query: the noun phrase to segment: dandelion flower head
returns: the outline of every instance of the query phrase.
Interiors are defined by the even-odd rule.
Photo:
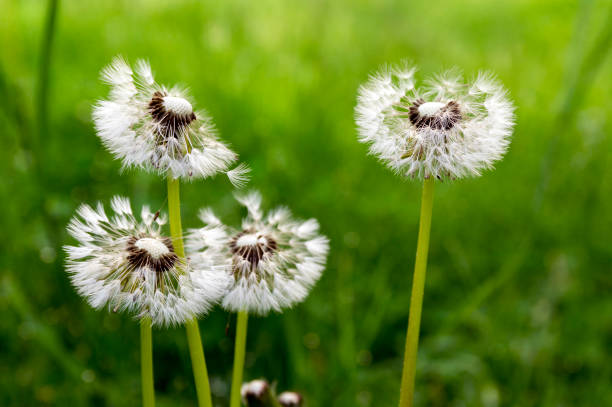
[[[270,212],[265,217],[261,207],[261,195],[255,192],[236,197],[247,209],[248,213],[243,220],[240,230],[225,226],[209,209],[202,210],[200,216],[206,227],[191,230],[186,242],[187,249],[193,262],[202,268],[208,265],[224,263],[227,273],[231,276],[232,282],[222,302],[223,307],[232,311],[246,311],[262,315],[272,310],[279,311],[304,300],[323,272],[329,247],[328,238],[319,234],[319,223],[314,219],[303,221],[294,220],[288,208],[279,208]]]
[[[151,213],[147,206],[142,209],[140,222],[134,217],[129,199],[115,196],[110,202],[114,215],[108,216],[100,203],[95,209],[85,204],[80,207],[68,226],[69,233],[78,241],[78,246],[65,246],[68,257],[67,268],[72,282],[79,294],[86,298],[89,304],[97,309],[107,306],[114,311],[129,311],[139,319],[150,317],[154,325],[166,326],[179,324],[207,312],[223,295],[230,281],[225,273],[212,270],[198,270],[187,260],[181,258],[176,254],[172,240],[160,233],[166,220],[165,216]]]
[[[421,86],[417,86],[414,67],[406,66],[400,67],[386,67],[371,77],[359,90],[355,116],[361,142],[369,144],[371,154],[376,155],[392,169],[403,176],[423,178],[433,177],[450,179],[480,175],[482,171],[493,167],[493,163],[501,159],[508,147],[514,123],[514,109],[504,89],[490,73],[481,73],[472,82],[466,83],[455,69],[430,78]]]
[[[218,139],[212,120],[204,111],[195,111],[185,89],[176,86],[169,88],[156,83],[150,65],[145,61],[139,60],[134,71],[122,57],[117,57],[102,72],[103,80],[112,87],[108,100],[99,101],[94,108],[93,116],[97,132],[107,149],[121,160],[124,167],[137,167],[178,178],[190,179],[210,177],[220,172],[226,173],[232,182],[239,186],[247,181],[248,168],[243,163],[232,170],[228,169],[237,159],[237,155]]]

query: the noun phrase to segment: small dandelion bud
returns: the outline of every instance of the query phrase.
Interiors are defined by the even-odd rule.
[[[491,74],[481,73],[472,83],[464,83],[462,77],[455,71],[450,71],[426,81],[424,86],[417,89],[414,78],[415,68],[407,66],[398,68],[384,68],[360,87],[355,114],[360,140],[370,145],[370,153],[377,156],[397,173],[408,177],[450,179],[480,175],[482,170],[491,168],[506,152],[514,123],[513,106],[503,88]]]
[[[178,178],[206,178],[222,172],[227,174],[231,182],[238,186],[243,185],[248,179],[248,167],[241,165],[232,170],[228,169],[237,159],[237,155],[217,138],[216,131],[211,119],[204,111],[195,111],[188,98],[186,90],[178,87],[167,88],[155,82],[151,68],[148,63],[142,60],[138,62],[134,71],[123,58],[117,57],[102,73],[103,80],[111,86],[109,100],[100,101],[94,108],[93,117],[98,135],[110,152],[122,161],[124,167],[137,167]]]
[[[186,247],[194,264],[199,268],[206,268],[210,264],[225,263],[227,272],[231,277],[232,283],[222,302],[223,307],[231,311],[245,311],[262,315],[272,310],[278,311],[304,300],[323,272],[330,243],[327,238],[319,234],[319,225],[316,220],[298,221],[293,219],[289,210],[285,208],[276,209],[265,216],[261,208],[261,197],[259,193],[253,192],[236,198],[247,208],[248,214],[239,230],[227,227],[208,209],[201,211],[200,216],[206,227],[190,230],[186,243]]]
[[[241,396],[244,403],[249,407],[256,407],[275,406],[272,402],[273,398],[272,392],[270,386],[266,380],[258,379],[243,384],[241,388]]]
[[[127,311],[134,313],[137,319],[149,317],[154,325],[166,326],[179,324],[207,312],[211,306],[220,300],[230,282],[226,273],[213,267],[202,270],[193,267],[192,262],[177,255],[171,239],[160,232],[167,218],[157,213],[153,214],[146,206],[142,209],[140,222],[134,217],[129,199],[115,196],[110,203],[115,215],[109,217],[100,203],[94,208],[84,204],[80,207],[68,226],[69,233],[79,242],[79,246],[64,246],[68,256],[67,269],[73,284],[81,296],[86,298],[90,305],[97,309],[107,306],[114,312]]]
[[[282,407],[301,407],[303,400],[301,394],[291,391],[287,391],[282,393],[278,396],[278,401]]]

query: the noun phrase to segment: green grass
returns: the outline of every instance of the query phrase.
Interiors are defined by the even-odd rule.
[[[2,215],[0,219],[0,405],[131,406],[140,404],[139,328],[129,316],[93,311],[75,294],[64,271],[62,245],[70,242],[64,227],[80,202],[107,201],[114,193],[130,196],[136,204],[163,205],[166,182],[140,172],[119,173],[119,164],[102,147],[93,130],[90,106],[109,91],[99,80],[99,70],[116,55],[148,58],[161,82],[188,84],[199,108],[208,109],[223,136],[253,169],[251,187],[262,190],[267,208],[286,203],[299,217],[317,217],[333,245],[326,272],[305,303],[284,314],[249,320],[245,379],[264,377],[278,382],[278,390],[294,389],[304,393],[309,406],[393,406],[397,403],[417,230],[421,185],[398,178],[366,154],[367,147],[357,142],[353,114],[357,87],[382,63],[411,59],[424,75],[457,65],[470,77],[482,69],[495,70],[516,103],[518,119],[510,151],[496,169],[480,178],[437,185],[416,387],[416,406],[524,407],[597,406],[612,404],[612,168],[610,164],[612,95],[612,9],[608,1],[457,0],[448,2],[339,0],[334,2],[222,1],[129,1],[83,2],[60,0],[50,62],[47,113],[40,117],[40,65],[47,1],[0,0],[0,158]],[[153,332],[157,406],[194,406],[196,397],[184,328]],[[226,337],[227,313],[218,309],[200,323],[215,402],[227,406],[232,363],[234,320]],[[220,179],[183,185],[183,227],[197,227],[196,210],[210,204],[228,221],[238,221],[241,215],[227,180]]]

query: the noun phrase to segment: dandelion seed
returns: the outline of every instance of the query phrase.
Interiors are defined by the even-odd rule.
[[[249,176],[250,168],[246,164],[242,163],[236,167],[226,173],[232,184],[238,188],[243,188],[247,184],[249,180]]]
[[[278,311],[304,300],[312,287],[320,277],[324,268],[329,247],[328,239],[319,234],[319,223],[314,219],[299,221],[292,219],[290,211],[285,208],[276,209],[265,216],[261,209],[261,197],[259,193],[253,192],[236,198],[248,209],[248,216],[243,220],[241,229],[237,230],[226,227],[209,209],[201,210],[200,218],[207,225],[203,228],[191,230],[186,241],[186,246],[194,264],[203,269],[212,265],[225,264],[226,271],[231,277],[232,283],[222,302],[223,307],[232,311],[247,311],[251,313],[265,314],[272,310]]]
[[[485,169],[492,168],[494,162],[500,159],[506,152],[514,123],[513,106],[502,86],[489,73],[481,73],[472,83],[464,83],[461,75],[452,70],[426,81],[424,86],[417,88],[414,80],[415,68],[405,66],[384,69],[370,78],[360,89],[355,114],[361,141],[370,145],[370,153],[377,156],[397,173],[405,176],[422,178],[435,177],[441,179],[477,176]]]
[[[85,204],[80,207],[68,226],[69,233],[79,242],[79,246],[65,246],[68,257],[67,268],[73,284],[81,296],[86,298],[91,306],[98,309],[106,305],[114,312],[127,311],[135,314],[138,319],[150,317],[154,325],[168,326],[182,323],[206,312],[222,297],[230,281],[226,273],[212,268],[201,270],[193,266],[189,259],[182,259],[176,254],[171,239],[161,234],[161,229],[167,218],[157,213],[153,214],[146,206],[142,209],[140,222],[133,215],[129,199],[115,196],[110,202],[114,215],[109,217],[100,203],[95,209]]]
[[[246,175],[248,170],[244,164],[228,172],[230,166],[237,160],[237,155],[218,139],[212,120],[204,111],[195,111],[185,89],[177,87],[168,88],[156,83],[149,64],[142,60],[137,62],[134,72],[123,58],[117,57],[102,72],[103,80],[111,86],[109,99],[98,102],[94,109],[93,116],[98,134],[109,151],[122,161],[124,167],[138,167],[164,175],[168,174],[175,178],[208,178],[220,172],[225,172],[233,183],[244,184],[248,179]]]

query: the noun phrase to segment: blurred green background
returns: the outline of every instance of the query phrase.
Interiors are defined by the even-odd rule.
[[[120,165],[102,147],[93,130],[90,106],[109,92],[99,79],[99,71],[119,53],[131,60],[148,57],[161,83],[189,85],[198,108],[206,108],[213,116],[221,134],[253,169],[250,187],[262,190],[267,208],[286,203],[299,217],[317,217],[333,245],[326,272],[305,303],[286,313],[250,319],[245,379],[266,377],[282,389],[303,391],[309,406],[394,406],[397,402],[420,204],[420,183],[399,179],[377,162],[357,140],[353,116],[357,88],[380,64],[410,59],[420,67],[420,77],[457,65],[470,77],[485,68],[496,72],[517,105],[517,122],[511,148],[496,170],[476,179],[437,184],[417,380],[416,406],[612,406],[612,168],[610,164],[612,95],[612,10],[610,1],[499,0],[413,1],[318,0],[308,1],[88,1],[62,0],[57,4],[55,26],[50,29],[48,0],[0,0],[0,153],[2,214],[0,218],[0,406],[132,406],[140,404],[139,329],[129,316],[91,310],[74,292],[64,271],[62,245],[71,242],[64,227],[80,202],[108,201],[115,193],[158,207],[165,202],[165,182],[135,170],[120,174]],[[196,398],[184,330],[179,328],[154,332],[155,382],[159,406],[194,406]],[[200,322],[216,404],[227,405],[235,319],[219,309]],[[183,186],[183,226],[197,227],[197,208],[209,204],[228,221],[237,222],[242,214],[231,196],[231,184],[220,178]]]

